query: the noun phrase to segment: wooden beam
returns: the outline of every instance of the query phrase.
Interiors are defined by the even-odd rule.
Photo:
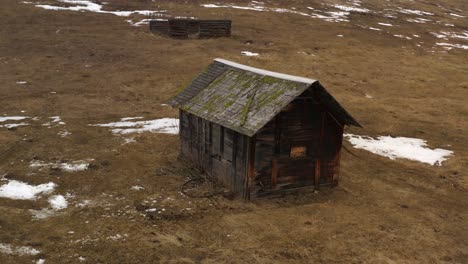
[[[271,184],[271,188],[274,189],[275,189],[277,184],[278,170],[278,160],[275,158],[273,158],[272,163],[272,167]]]
[[[319,142],[319,152],[318,150],[319,155],[319,159],[316,160],[315,167],[315,181],[314,179],[316,189],[319,189],[320,183],[320,173],[321,173],[320,169],[321,163],[320,158],[324,157],[323,156],[323,148],[324,146],[323,141],[325,126],[326,112],[322,112],[321,117],[321,128]]]
[[[317,189],[319,189],[320,183],[320,166],[321,164],[320,159],[317,159],[315,162],[315,177],[314,182],[316,190]]]
[[[246,187],[246,191],[244,194],[244,198],[246,199],[250,199],[250,195],[254,178],[255,178],[255,148],[256,140],[254,135],[253,137],[249,138],[248,149],[248,163],[247,168]]]

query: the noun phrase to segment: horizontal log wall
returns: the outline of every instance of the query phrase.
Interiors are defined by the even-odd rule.
[[[204,20],[182,19],[170,19],[168,20],[154,20],[150,21],[150,30],[155,33],[166,35],[176,38],[206,38],[227,37],[231,37],[231,20]]]
[[[275,118],[257,133],[255,145],[255,158],[254,165],[255,171],[250,188],[250,197],[252,198],[275,195],[294,189],[302,189],[308,186],[314,186],[336,184],[338,180],[339,164],[339,156],[342,138],[343,126],[332,117],[323,106],[311,99],[296,99]],[[293,147],[297,147],[299,156],[293,158],[291,152]]]

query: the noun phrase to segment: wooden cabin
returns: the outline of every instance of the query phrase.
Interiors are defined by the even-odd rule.
[[[319,188],[321,186],[334,186],[338,183],[340,158],[344,125],[361,126],[358,122],[342,107],[318,81],[264,70],[247,66],[221,59],[215,59],[211,65],[176,96],[169,100],[169,104],[180,109],[180,157],[191,162],[212,178],[246,199],[275,195],[294,190]]]
[[[232,20],[210,20],[188,19],[176,18],[174,19],[161,19],[151,20],[149,24],[150,31],[154,33],[165,35],[175,38],[187,39],[188,38],[206,38],[229,37],[231,36],[231,28]]]

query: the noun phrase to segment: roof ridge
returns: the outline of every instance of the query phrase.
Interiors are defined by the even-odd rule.
[[[297,76],[280,73],[266,70],[253,67],[241,64],[227,60],[218,58],[217,58],[213,60],[236,68],[248,71],[259,74],[286,80],[303,83],[310,84],[311,84],[317,81],[313,79]]]

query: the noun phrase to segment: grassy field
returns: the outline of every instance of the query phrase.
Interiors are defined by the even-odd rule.
[[[102,10],[159,10],[152,18],[185,17],[233,19],[232,38],[197,40],[177,40],[151,34],[147,25],[130,25],[148,17],[136,14],[127,17],[87,11],[48,10],[34,5],[77,6],[53,0],[1,0],[0,6],[0,117],[25,116],[23,127],[0,127],[0,185],[14,180],[36,185],[52,182],[57,185],[52,193],[39,195],[35,200],[0,198],[0,263],[91,263],[468,263],[468,121],[468,5],[465,0],[365,1],[243,1],[227,2],[183,1],[107,0]],[[107,127],[91,126],[118,121],[127,117],[141,117],[145,120],[177,117],[178,111],[162,104],[204,69],[215,58],[223,58],[265,69],[318,79],[365,128],[347,128],[346,133],[374,136],[387,135],[426,139],[430,148],[445,148],[455,153],[439,167],[404,159],[393,160],[358,149],[345,140],[341,163],[340,185],[333,189],[322,189],[318,192],[249,202],[224,197],[192,198],[180,192],[188,177],[178,158],[178,135],[154,133],[115,134]],[[63,195],[69,204],[66,209],[52,210],[48,201],[51,195]],[[89,169],[68,171],[48,163],[63,164],[85,160]],[[259,57],[242,56],[241,51],[257,52]],[[338,5],[369,10],[346,11]],[[214,3],[225,7],[209,8],[200,5]],[[63,124],[49,117],[59,116]]]

